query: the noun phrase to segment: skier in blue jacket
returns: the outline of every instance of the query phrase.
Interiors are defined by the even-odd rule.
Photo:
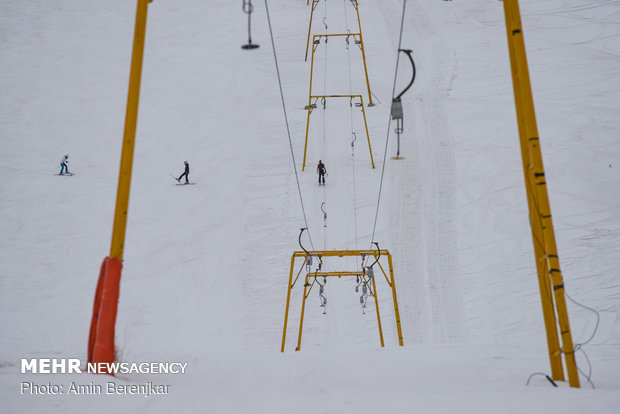
[[[68,173],[69,173],[68,168],[68,154],[66,154],[61,160],[60,164],[61,168],[60,175],[64,175],[65,171]]]

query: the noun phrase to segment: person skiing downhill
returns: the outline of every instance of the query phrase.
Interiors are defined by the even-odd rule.
[[[320,185],[322,181],[323,184],[325,184],[325,180],[326,168],[325,164],[320,160],[317,166],[317,172],[319,175],[318,180],[319,178],[319,183]]]
[[[66,173],[69,173],[68,168],[68,154],[64,155],[60,162],[61,170],[59,174],[60,175],[64,175],[66,170]]]
[[[189,184],[188,178],[189,172],[189,163],[186,161],[184,161],[185,166],[184,173],[179,177],[176,179],[180,184],[181,178],[183,178],[185,175],[185,184]]]

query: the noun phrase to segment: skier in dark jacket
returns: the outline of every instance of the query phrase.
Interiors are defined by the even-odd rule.
[[[189,171],[189,163],[186,161],[184,161],[185,167],[184,172],[177,180],[180,184],[181,179],[185,176],[185,184],[187,184],[189,183],[188,179]]]
[[[319,162],[317,166],[317,172],[319,175],[319,183],[320,185],[322,181],[323,184],[325,184],[325,180],[326,168],[325,163],[324,165],[320,159]]]

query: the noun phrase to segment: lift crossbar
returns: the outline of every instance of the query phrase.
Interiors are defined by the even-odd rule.
[[[383,249],[379,251],[377,250],[338,250],[316,251],[309,251],[308,253],[313,256],[322,257],[341,257],[364,256],[378,256],[379,252],[381,253],[381,256],[387,256],[392,257],[387,249]],[[293,254],[294,257],[304,257],[308,254],[303,250],[301,251],[295,251]]]

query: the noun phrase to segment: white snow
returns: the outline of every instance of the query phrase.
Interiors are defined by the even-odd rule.
[[[235,1],[154,0],[149,9],[134,168],[116,337],[120,361],[187,361],[187,375],[132,374],[120,376],[20,374],[20,358],[78,358],[85,361],[92,304],[100,263],[109,252],[135,15],[135,1],[0,0],[0,173],[0,234],[0,395],[4,412],[191,412],[322,413],[371,411],[454,413],[618,413],[620,409],[620,116],[620,2],[607,0],[520,1],[541,144],[566,292],[575,300],[600,311],[597,335],[584,349],[592,364],[593,389],[582,376],[582,389],[554,388],[540,375],[524,385],[531,373],[550,371],[533,255],[515,114],[502,2],[408,0],[402,47],[412,49],[417,68],[416,82],[403,99],[405,119],[400,161],[390,160],[397,150],[394,132],[390,136],[375,240],[392,253],[405,346],[399,348],[389,290],[383,282],[378,289],[386,347],[380,349],[373,301],[363,315],[352,280],[328,280],[326,315],[314,290],[307,301],[302,350],[294,353],[301,300],[300,283],[293,292],[286,353],[279,353],[290,258],[304,223],[284,121],[263,2],[255,0],[251,38],[261,48],[245,52],[247,18]],[[366,110],[376,169],[372,170],[361,113],[344,98],[330,99],[312,112],[306,171],[301,173],[311,61],[303,62],[310,10],[304,0],[269,2],[295,156],[314,249],[365,249],[370,245],[384,154],[402,7],[402,0],[367,0],[359,3],[370,85],[378,105]],[[312,94],[361,94],[368,104],[360,49],[334,37],[316,49]],[[170,383],[169,395],[21,395],[20,383],[30,381],[40,384]],[[330,1],[316,6],[312,33],[332,33],[357,32],[357,19],[349,1]],[[568,302],[573,339],[577,344],[589,339],[596,322],[593,313]],[[187,159],[195,186],[176,186],[170,175],[179,176]],[[317,159],[325,160],[329,174],[325,188],[316,185]],[[58,159],[68,152],[72,177],[56,177]],[[327,270],[356,270],[358,260],[326,262]],[[410,67],[401,55],[397,91],[409,81]],[[578,366],[587,373],[585,354],[577,352]],[[329,216],[324,228],[322,202]],[[353,160],[351,127],[356,134]]]

